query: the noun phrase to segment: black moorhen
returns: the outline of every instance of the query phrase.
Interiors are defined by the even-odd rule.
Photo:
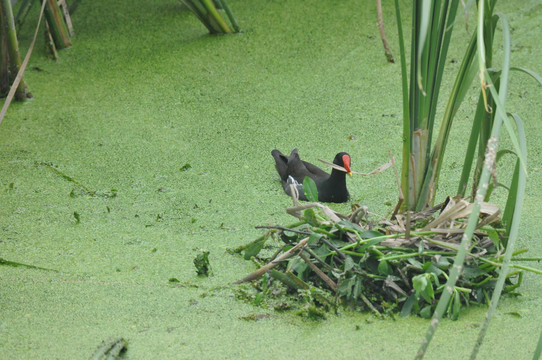
[[[310,163],[300,160],[297,147],[291,153],[289,157],[286,156],[279,151],[275,149],[271,153],[275,160],[275,166],[277,171],[281,178],[285,192],[291,196],[290,184],[295,185],[298,191],[300,200],[307,200],[302,187],[303,180],[307,176],[311,178],[315,181],[317,188],[319,201],[324,202],[347,202],[349,195],[346,185],[345,172],[335,169],[329,174],[318,167]],[[345,168],[348,174],[352,176],[350,167],[351,163],[350,157],[346,152],[341,152],[335,156],[333,163]]]

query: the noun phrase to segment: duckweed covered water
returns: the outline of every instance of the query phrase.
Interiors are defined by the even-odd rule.
[[[372,3],[321,1],[264,1],[257,4],[229,0],[244,33],[230,36],[209,36],[195,17],[173,0],[157,1],[82,2],[72,19],[77,33],[72,48],[61,52],[59,62],[48,61],[38,43],[25,78],[36,99],[12,106],[0,129],[0,258],[56,271],[0,265],[0,352],[5,358],[65,359],[88,358],[104,339],[120,337],[127,339],[129,359],[336,358],[413,358],[429,322],[414,317],[376,321],[370,315],[346,312],[317,323],[287,313],[278,313],[238,301],[231,283],[252,271],[254,265],[226,252],[262,234],[252,226],[290,222],[283,209],[290,203],[277,180],[270,152],[274,147],[286,152],[297,146],[306,160],[331,159],[339,150],[351,153],[356,171],[369,171],[387,161],[388,149],[399,155],[401,134],[400,67],[386,64],[376,26],[376,12]],[[541,278],[527,273],[518,299],[503,299],[479,357],[495,359],[531,359],[542,323]],[[531,256],[541,256],[539,209],[542,198],[540,174],[542,100],[539,87],[521,74],[510,81],[509,109],[522,114],[529,137],[529,180],[519,247],[529,247]],[[499,3],[501,11],[509,15],[513,30],[513,62],[542,74],[540,36],[541,1],[512,1]],[[427,358],[455,359],[468,357],[486,308],[471,308],[457,321],[442,321]],[[353,201],[364,203],[377,213],[385,214],[396,202],[396,186],[392,171],[375,177],[349,179]],[[442,194],[454,191],[461,171],[452,164],[462,161],[461,135],[469,129],[473,112],[462,108],[454,130],[441,183]],[[198,278],[192,259],[207,249],[214,276]],[[451,58],[459,59],[469,36],[458,25]],[[384,8],[390,44],[396,47],[392,5]],[[20,31],[23,47],[30,41],[32,20]],[[497,170],[505,176],[512,166],[505,164]],[[478,99],[474,91],[466,102],[472,104]],[[348,204],[332,205],[339,210],[348,209]],[[497,198],[502,200],[506,193],[496,192]]]

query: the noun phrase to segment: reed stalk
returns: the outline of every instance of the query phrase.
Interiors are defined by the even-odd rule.
[[[240,30],[239,26],[231,10],[225,1],[221,0],[180,0],[204,25],[208,29],[211,34],[229,34],[235,32],[239,32]],[[226,14],[230,22],[231,27],[226,21],[219,10],[223,10]]]
[[[225,11],[231,23],[233,28],[234,28],[235,32],[240,32],[240,28],[233,14],[226,1],[220,0],[214,0],[216,1],[220,4],[221,8]]]
[[[15,78],[8,94],[0,112],[0,124],[1,124],[14,96],[18,86],[22,81],[24,72],[27,66],[35,44],[38,32],[41,22],[43,15],[46,2],[43,2],[38,19],[38,22],[31,42],[27,52],[19,70]],[[27,97],[31,97],[31,93],[27,93]]]
[[[389,63],[395,63],[395,61],[393,55],[389,46],[385,32],[383,20],[382,7],[381,0],[376,0],[376,5],[378,22],[378,26],[380,34],[380,35],[383,45],[386,58]]]
[[[10,0],[1,0],[0,5],[3,31],[2,29],[2,43],[5,43],[7,48],[7,57],[3,52],[2,57],[2,66],[6,67],[4,60],[9,59],[7,62],[11,76],[14,77],[19,71],[21,67],[21,61],[13,14]],[[17,87],[15,94],[15,99],[21,101],[27,99],[29,95],[26,90],[27,86],[22,78]],[[3,78],[5,77],[6,71],[3,69]]]
[[[206,9],[210,17],[211,17],[217,22],[219,27],[221,31],[222,32],[227,34],[232,33],[231,29],[219,13],[214,4],[211,0],[202,0],[202,2]]]
[[[0,49],[1,53],[0,58],[0,96],[4,96],[9,90],[10,83],[9,80],[9,59],[7,41],[5,40],[7,35],[6,30],[4,24],[4,18],[3,13],[0,7],[0,29],[1,45]]]
[[[45,10],[45,14],[48,25],[55,44],[55,47],[60,50],[71,46],[71,41],[68,28],[64,19],[63,13],[58,4],[56,0],[47,0],[47,5]]]
[[[466,50],[453,87],[435,145],[431,145],[436,109],[445,62],[458,5],[457,0],[445,0],[437,2],[415,0],[412,6],[412,37],[410,58],[410,72],[407,76],[406,60],[399,3],[395,1],[401,59],[403,98],[403,165],[401,177],[401,187],[404,198],[402,211],[420,211],[433,205],[445,151],[454,117],[470,86],[477,71],[480,77],[480,95],[468,143],[458,190],[460,197],[465,196],[475,158],[476,160],[473,183],[473,209],[442,293],[435,310],[429,328],[415,358],[423,358],[440,320],[457,298],[456,284],[461,274],[478,221],[482,202],[487,201],[492,191],[495,165],[501,154],[510,153],[517,155],[517,160],[510,186],[508,199],[503,216],[503,221],[508,238],[498,245],[504,256],[486,320],[483,325],[471,357],[474,360],[481,345],[506,280],[512,273],[508,273],[514,249],[514,243],[518,235],[519,221],[525,189],[526,167],[526,142],[521,119],[515,114],[507,115],[505,108],[506,96],[510,66],[510,31],[505,17],[493,15],[497,0],[478,0],[478,24]],[[502,22],[504,44],[503,71],[492,70],[493,42],[498,21]],[[497,152],[498,140],[503,124],[509,134],[514,149]],[[542,79],[533,72],[522,70],[542,83]],[[473,4],[471,0],[466,8]]]
[[[201,2],[197,0],[181,0],[184,5],[196,15],[196,16],[204,25],[208,29],[211,34],[215,34],[220,32],[219,27],[215,20],[209,17],[205,8]]]

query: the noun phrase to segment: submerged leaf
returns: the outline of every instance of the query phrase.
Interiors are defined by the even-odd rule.
[[[81,219],[80,215],[76,210],[73,214],[74,219],[76,224],[80,224],[81,223]]]
[[[267,238],[266,236],[262,236],[250,244],[245,250],[244,259],[247,260],[254,256],[255,256],[260,252],[264,245]]]
[[[208,276],[212,273],[211,272],[209,257],[210,252],[205,250],[201,250],[201,253],[198,254],[193,261],[196,268],[196,271],[199,276]]]
[[[103,341],[101,345],[99,346],[89,360],[111,360],[120,359],[123,353],[125,353],[127,349],[127,342],[122,338],[113,338],[115,339],[110,339],[106,341]]]
[[[516,318],[522,318],[522,316],[519,312],[516,311],[512,312],[508,312],[504,314],[509,315]]]

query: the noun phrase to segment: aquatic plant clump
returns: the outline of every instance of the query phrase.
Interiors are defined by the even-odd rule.
[[[240,32],[240,28],[233,14],[225,0],[181,0],[182,3],[201,21],[211,34],[227,34]],[[228,24],[225,18],[229,20],[230,24]],[[221,13],[225,13],[226,17]]]
[[[265,264],[256,271],[238,282],[262,281],[256,288],[261,293],[254,298],[261,304],[263,296],[273,296],[269,290],[274,282],[279,282],[303,300],[311,293],[311,305],[328,307],[343,304],[371,311],[380,316],[387,313],[400,312],[402,316],[413,314],[426,318],[431,318],[443,290],[452,292],[452,297],[446,309],[446,315],[453,319],[457,319],[462,308],[471,304],[488,304],[500,273],[506,241],[499,217],[500,210],[493,204],[484,203],[475,234],[468,248],[468,255],[461,271],[462,275],[452,289],[445,289],[448,273],[453,265],[473,205],[462,199],[448,198],[445,202],[419,213],[397,214],[386,220],[374,220],[365,207],[354,205],[352,214],[346,215],[340,214],[319,203],[309,203],[288,208],[287,212],[301,220],[289,227],[269,226],[264,236],[237,250],[244,253],[245,259],[253,259]],[[504,294],[513,294],[522,281],[523,270],[535,270],[518,265],[518,268],[506,275]],[[279,250],[272,254],[268,251],[262,251],[271,236],[280,242]],[[526,250],[516,251],[516,256]],[[407,222],[413,226],[406,228]]]

